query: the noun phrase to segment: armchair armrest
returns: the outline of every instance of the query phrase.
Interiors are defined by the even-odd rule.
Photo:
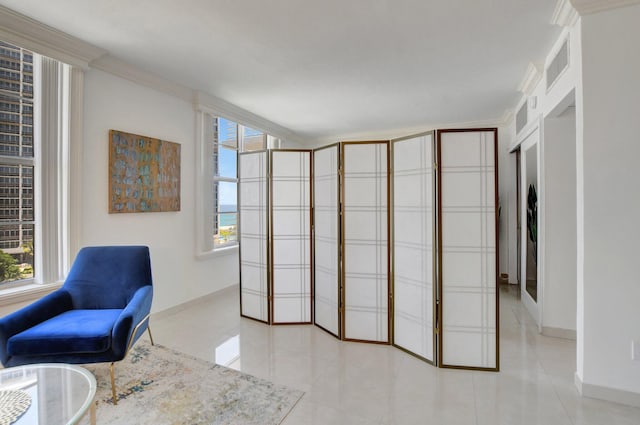
[[[58,289],[35,302],[23,308],[0,319],[0,360],[4,365],[8,359],[6,347],[8,339],[17,334],[38,324],[54,317],[72,308],[72,302],[70,294],[64,289]]]
[[[118,318],[114,326],[112,334],[112,348],[117,357],[123,358],[126,354],[127,346],[132,335],[133,330],[150,312],[153,295],[153,290],[151,285],[147,285],[138,289]],[[140,335],[145,328],[140,328],[138,332]]]

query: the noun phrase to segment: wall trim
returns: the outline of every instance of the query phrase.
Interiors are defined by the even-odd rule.
[[[97,69],[128,80],[146,87],[151,88],[189,102],[193,100],[193,91],[188,87],[172,82],[157,75],[143,70],[108,54],[93,61],[88,65],[92,68]]]
[[[572,27],[577,23],[579,17],[578,13],[569,0],[559,0],[557,4],[551,19],[551,23],[555,25],[561,26]]]
[[[635,4],[640,4],[640,0],[570,0],[573,6],[581,16],[596,13],[607,10],[617,8],[634,5]]]
[[[580,378],[577,373],[574,376],[574,382],[579,393],[584,397],[598,399],[640,408],[640,393],[633,392],[609,387],[585,383]]]
[[[508,126],[512,122],[515,117],[515,111],[513,108],[509,108],[504,111],[502,116],[498,122],[498,127],[504,127]]]
[[[542,326],[542,334],[549,337],[560,338],[570,340],[576,340],[576,330],[561,328],[550,327]]]
[[[151,72],[146,71],[110,55],[105,55],[88,64],[91,68],[100,70],[138,84],[186,101],[193,104],[196,110],[227,118],[247,126],[261,130],[273,136],[291,142],[305,144],[304,140],[300,136],[288,129],[217,97],[168,80]]]
[[[98,69],[189,102],[205,106],[245,125],[259,129],[279,138],[296,143],[305,143],[300,136],[288,129],[214,96],[204,93],[195,91],[191,88],[168,80],[153,73],[143,70],[111,55],[108,51],[0,5],[0,39],[67,64],[86,70],[90,68]]]
[[[329,138],[317,138],[308,140],[305,145],[315,148],[340,141],[377,140],[393,140],[415,135],[426,133],[439,129],[467,129],[504,127],[508,125],[513,118],[513,110],[509,108],[503,112],[502,117],[492,119],[462,122],[444,122],[421,126],[381,131],[364,132],[344,134]]]
[[[226,292],[239,291],[239,284],[236,283],[219,290],[193,299],[169,308],[151,314],[151,318],[155,320],[165,318],[196,306],[210,301]]]
[[[539,64],[535,64],[531,61],[528,66],[524,76],[521,82],[518,87],[518,91],[519,91],[528,96],[532,94],[542,77],[542,72],[540,71],[542,68]]]
[[[289,129],[268,120],[213,95],[200,91],[193,91],[193,102],[196,110],[208,113],[230,119],[240,124],[261,130],[273,136],[288,141],[301,144],[306,144],[304,140],[298,135]]]
[[[68,235],[69,240],[65,254],[66,258],[64,270],[65,275],[70,269],[74,259],[82,244],[81,208],[82,210],[82,191],[81,187],[83,144],[84,102],[84,71],[74,68],[69,71],[70,84],[69,89],[69,142],[69,152],[68,189],[69,193],[67,221],[69,230]]]
[[[87,69],[90,62],[106,54],[107,51],[56,29],[43,24],[35,20],[3,6],[0,6],[0,38],[9,43],[14,44],[40,54],[80,68]]]
[[[0,291],[0,306],[5,307],[26,302],[34,301],[62,287],[62,281],[50,284],[35,284],[20,286],[18,286]]]

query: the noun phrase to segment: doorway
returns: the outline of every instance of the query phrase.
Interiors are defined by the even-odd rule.
[[[540,327],[540,310],[538,301],[541,291],[538,278],[540,266],[539,261],[539,236],[538,232],[539,224],[538,202],[540,183],[539,165],[540,161],[540,126],[538,125],[529,132],[520,145],[520,218],[521,228],[520,232],[521,254],[520,280],[522,301]]]
[[[572,91],[544,118],[542,143],[543,147],[544,181],[543,200],[540,204],[542,209],[544,254],[542,283],[544,287],[542,297],[541,331],[544,335],[572,339],[576,338],[577,290],[577,228],[576,219],[577,203],[576,194],[577,190],[576,175],[576,116],[574,91]]]

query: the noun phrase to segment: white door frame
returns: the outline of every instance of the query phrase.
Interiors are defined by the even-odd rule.
[[[519,236],[521,240],[521,300],[536,322],[540,333],[542,330],[544,275],[544,234],[545,230],[544,209],[540,204],[544,197],[544,167],[542,163],[543,157],[543,119],[540,115],[521,131],[512,150],[520,146],[520,166],[521,178],[520,197],[521,231]],[[537,163],[537,190],[538,208],[537,275],[537,302],[526,292],[526,275],[527,255],[526,242],[528,237],[526,224],[527,218],[527,189],[526,166],[527,150],[537,145],[536,155]]]

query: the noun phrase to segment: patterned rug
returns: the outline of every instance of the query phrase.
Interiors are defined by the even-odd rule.
[[[146,341],[140,340],[125,359],[115,365],[116,387],[118,394],[118,404],[114,406],[111,396],[109,364],[95,364],[83,366],[95,375],[98,386],[96,396],[98,424],[212,424],[279,424],[302,396],[302,392],[218,365],[195,358],[159,345],[152,346]],[[81,423],[88,423],[88,414]]]

